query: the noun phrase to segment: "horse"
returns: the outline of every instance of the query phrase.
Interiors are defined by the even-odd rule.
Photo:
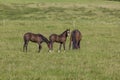
[[[35,34],[30,32],[26,32],[28,33],[25,33],[23,37],[24,41],[23,50],[24,52],[26,49],[26,53],[27,52],[27,48],[29,41],[36,43],[39,45],[39,49],[38,52],[40,52],[41,48],[42,48],[41,43],[44,42],[46,43],[49,49],[50,49],[50,41],[45,37],[41,34]]]
[[[55,42],[60,44],[58,52],[60,52],[62,44],[65,52],[65,46],[66,40],[70,33],[70,29],[66,29],[64,32],[59,35],[57,34],[52,34],[49,36],[49,40],[51,44],[51,50],[53,50],[53,43]]]
[[[70,38],[69,49],[71,48],[71,42],[72,44],[72,49],[80,49],[80,44],[82,37],[82,36],[81,32],[77,29],[76,29],[72,31],[71,34]]]

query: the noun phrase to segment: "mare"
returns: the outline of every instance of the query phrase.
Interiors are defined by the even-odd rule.
[[[23,50],[24,52],[26,49],[26,53],[27,51],[28,42],[30,41],[36,43],[39,45],[39,49],[38,52],[40,52],[41,48],[42,48],[41,43],[44,42],[46,43],[49,49],[50,49],[50,43],[48,39],[41,34],[35,34],[30,32],[26,32],[28,33],[25,33],[23,37],[24,41]]]
[[[70,33],[70,29],[66,29],[64,32],[59,35],[57,34],[51,34],[49,37],[49,38],[51,45],[51,50],[53,50],[53,43],[55,42],[60,44],[58,52],[59,51],[60,52],[62,44],[65,51],[65,46],[66,40]]]
[[[70,39],[69,50],[71,47],[71,43],[72,45],[72,49],[80,49],[80,42],[82,38],[81,32],[77,29],[73,30],[71,33]]]

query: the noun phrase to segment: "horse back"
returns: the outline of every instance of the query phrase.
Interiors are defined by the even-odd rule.
[[[62,42],[66,41],[66,38],[60,35],[55,34],[51,34],[53,35],[50,35],[49,40],[53,42],[64,43]]]
[[[56,34],[51,34],[49,37],[50,42],[51,41],[55,41],[57,39],[58,35]]]
[[[28,32],[29,33],[25,33],[24,36],[24,40],[29,41],[35,42],[39,42],[42,41],[42,40],[39,35],[40,34],[36,34]]]

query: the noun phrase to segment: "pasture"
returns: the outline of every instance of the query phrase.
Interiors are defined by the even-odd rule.
[[[95,0],[79,0],[81,1],[75,0],[35,0],[0,0],[0,80],[120,80],[120,6],[120,2],[115,1]],[[38,48],[38,45],[30,42],[28,46],[28,52],[26,53],[22,51],[23,47],[23,35],[27,32],[40,33],[48,38],[50,34],[54,33],[59,34],[63,32],[66,28],[75,29],[79,29],[81,32],[83,37],[81,43],[81,50],[68,50],[69,42],[69,36],[67,39],[66,45],[66,49],[65,53],[62,49],[61,53],[57,53],[58,47],[59,49],[59,44],[55,43],[54,46],[54,52],[48,54],[48,48],[46,43],[42,43],[42,49],[40,53],[37,52]]]

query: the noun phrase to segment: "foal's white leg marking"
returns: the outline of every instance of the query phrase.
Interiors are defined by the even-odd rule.
[[[53,51],[49,50],[49,54],[50,53]]]
[[[60,53],[60,50],[58,50],[58,53]]]

